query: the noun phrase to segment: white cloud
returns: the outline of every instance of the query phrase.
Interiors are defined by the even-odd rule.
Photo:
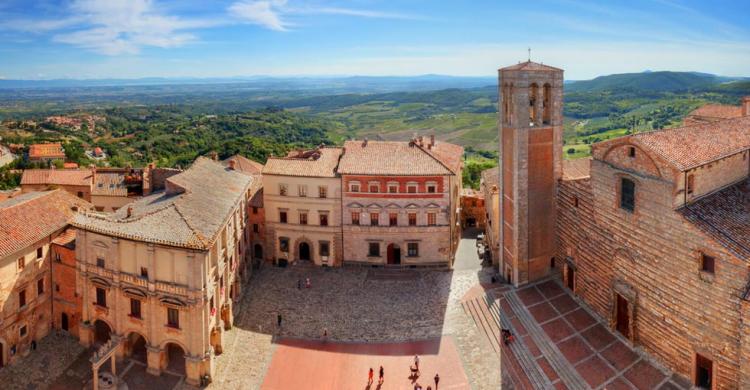
[[[282,20],[281,15],[283,12],[282,7],[286,4],[286,0],[243,0],[232,4],[229,8],[229,12],[234,16],[248,23],[255,24],[274,30],[283,31],[287,31],[287,24]]]

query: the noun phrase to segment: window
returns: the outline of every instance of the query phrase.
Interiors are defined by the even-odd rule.
[[[56,283],[55,284],[55,290],[56,292],[60,292],[60,285]]]
[[[376,242],[370,242],[369,245],[368,256],[373,257],[379,257],[380,255],[380,244]]]
[[[714,272],[715,274],[715,258],[702,252],[701,257],[701,271],[713,274]]]
[[[96,263],[97,267],[104,268],[105,266],[105,262],[104,258],[98,257],[97,256]]]
[[[578,208],[579,206],[579,198],[575,196],[573,198],[573,204],[575,208]]]
[[[104,207],[102,206],[97,206],[95,207],[96,211],[102,212],[104,211]]]
[[[44,279],[39,279],[37,282],[37,294],[39,295],[43,295],[44,293]]]
[[[327,198],[327,187],[325,186],[319,186],[318,189],[319,194],[319,198]]]
[[[377,226],[379,223],[379,213],[370,213],[370,224],[373,226]]]
[[[408,213],[408,222],[409,226],[416,226],[417,224],[417,214],[415,213]]]
[[[370,183],[368,187],[369,187],[369,192],[372,193],[378,193],[379,191],[379,183]]]
[[[437,185],[434,183],[428,183],[427,186],[427,192],[430,193],[436,193]]]
[[[360,186],[359,182],[351,182],[350,185],[350,192],[360,192]]]
[[[352,225],[360,225],[360,213],[358,212],[353,212],[351,213]]]
[[[622,178],[621,181],[620,206],[623,209],[632,212],[634,211],[635,203],[635,183],[631,180],[626,178]]]
[[[27,326],[25,325],[21,327],[19,331],[20,337],[25,337],[27,333]]]
[[[281,252],[289,252],[289,239],[285,237],[280,237],[279,240],[279,247]]]
[[[319,252],[320,256],[324,256],[326,257],[330,255],[330,246],[328,241],[322,241],[320,242],[319,243]]]
[[[429,226],[435,226],[436,224],[437,214],[433,212],[431,212],[427,214],[427,221]]]
[[[259,233],[259,225],[257,224],[253,224],[253,232],[255,233]]]
[[[388,184],[388,192],[391,193],[398,193],[398,184],[392,183],[393,184]]]
[[[687,176],[687,185],[686,183],[687,188],[687,192],[688,194],[692,194],[694,191],[694,174],[693,176],[692,174]]]
[[[413,183],[409,183],[407,186],[407,192],[410,193],[417,193],[417,184]]]
[[[26,306],[26,292],[25,290],[21,290],[20,292],[19,290],[19,308],[24,308],[22,307]]]
[[[307,195],[307,186],[305,185],[298,185],[298,195],[301,197],[306,197]]]
[[[148,279],[148,269],[145,267],[141,267],[140,270],[140,274],[142,278]]]
[[[179,310],[175,308],[167,308],[167,326],[174,328],[179,328]]]
[[[36,251],[37,259],[41,259],[43,256],[43,249],[42,247],[38,247]]]
[[[96,305],[107,308],[106,297],[106,291],[102,288],[96,288]]]
[[[55,253],[55,261],[59,263],[60,261],[61,263],[61,255],[59,253]]]
[[[84,197],[84,193],[80,191],[78,193],[77,191],[77,195],[79,198],[83,198]]]
[[[636,151],[635,147],[632,147],[632,146],[628,148],[628,153],[629,157],[634,158],[636,155]]]
[[[253,206],[252,209],[252,214],[258,214],[258,207]]]
[[[321,213],[319,214],[320,226],[328,226],[328,214],[326,213]]]
[[[389,213],[389,226],[397,226],[398,224],[398,213]]]
[[[282,196],[286,196],[288,192],[288,186],[285,184],[280,184],[279,187],[279,195]]]
[[[284,224],[287,223],[287,212],[285,211],[279,211],[279,222]]]
[[[299,224],[302,225],[307,225],[308,220],[307,217],[308,216],[307,212],[300,212],[299,215]]]
[[[418,257],[419,249],[418,243],[407,243],[407,256],[410,257]]]
[[[131,298],[130,301],[130,316],[136,318],[142,318],[141,315],[141,302],[140,300]]]
[[[19,271],[22,271],[25,267],[25,259],[24,257],[20,257],[17,261],[17,267]]]

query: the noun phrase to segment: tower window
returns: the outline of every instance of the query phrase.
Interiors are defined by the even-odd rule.
[[[534,126],[537,122],[539,118],[538,108],[537,104],[538,94],[538,87],[536,83],[531,84],[529,94],[529,125]]]
[[[543,88],[543,124],[551,124],[551,88],[550,84],[545,84]]]
[[[715,274],[715,258],[702,252],[701,257],[701,271],[713,274],[714,272]]]
[[[628,151],[629,157],[634,158],[636,155],[636,151],[635,147],[630,146]]]
[[[635,202],[635,184],[632,180],[625,178],[621,178],[620,201],[620,208],[621,208],[630,212],[634,212]]]

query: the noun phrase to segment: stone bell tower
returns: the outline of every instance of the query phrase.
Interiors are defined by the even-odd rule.
[[[550,274],[554,266],[556,217],[556,199],[557,183],[562,174],[563,96],[563,70],[534,62],[529,61],[499,69],[499,152],[501,207],[500,249],[501,253],[500,272],[513,285],[518,286],[540,279]]]

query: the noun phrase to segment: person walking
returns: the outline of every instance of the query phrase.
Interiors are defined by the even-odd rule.
[[[382,384],[384,381],[384,369],[382,365],[381,364],[379,371],[379,384]]]
[[[414,359],[415,367],[417,371],[418,373],[419,371],[419,356],[417,355],[415,355]]]
[[[311,282],[309,277],[307,278],[306,279],[306,283],[305,281],[306,288],[310,288],[311,286]]]
[[[372,366],[369,370],[368,375],[368,385],[371,385],[373,381],[373,377],[374,373]]]
[[[440,378],[438,373],[437,372],[434,378],[435,388],[435,390],[438,390],[438,386]]]

